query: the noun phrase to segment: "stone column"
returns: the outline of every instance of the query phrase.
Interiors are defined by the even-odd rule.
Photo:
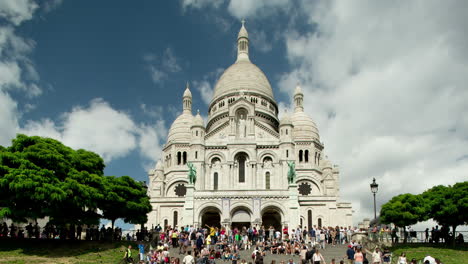
[[[193,184],[187,184],[186,187],[187,190],[185,200],[183,211],[182,225],[180,226],[192,225],[194,222],[194,191],[195,189]]]
[[[298,196],[297,184],[295,183],[290,183],[288,188],[289,194],[289,207],[288,205],[289,211],[289,227],[288,225],[289,230],[295,229],[299,226],[300,222],[300,214]]]

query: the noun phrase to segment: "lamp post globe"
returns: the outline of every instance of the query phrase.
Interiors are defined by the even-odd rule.
[[[371,184],[370,183],[371,192],[373,193],[374,203],[374,219],[376,219],[376,194],[378,191],[378,183],[377,185],[376,181],[374,177],[373,180]]]

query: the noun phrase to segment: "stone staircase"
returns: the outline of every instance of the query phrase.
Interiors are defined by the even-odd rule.
[[[326,262],[329,263],[330,263],[331,259],[335,258],[335,263],[339,263],[341,259],[343,261],[345,254],[346,256],[347,244],[344,245],[335,245],[337,246],[327,245],[328,246],[324,249],[320,250],[320,251],[324,257]]]

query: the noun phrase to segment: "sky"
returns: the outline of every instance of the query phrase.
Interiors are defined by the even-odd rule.
[[[347,1],[221,0],[135,1],[113,0],[1,0],[0,5],[0,145],[8,146],[17,133],[55,138],[74,148],[84,148],[100,154],[106,162],[105,175],[129,175],[140,181],[147,180],[147,172],[160,157],[170,125],[182,110],[182,95],[187,82],[191,85],[194,113],[198,108],[205,117],[215,82],[219,75],[235,61],[235,43],[241,20],[245,18],[250,40],[250,59],[267,74],[281,109],[293,108],[291,98],[297,82],[301,84],[305,97],[305,110],[317,124],[326,154],[333,163],[341,167],[340,181],[341,200],[353,202],[355,223],[373,216],[373,201],[369,186],[375,176],[379,187],[377,198],[378,207],[394,196],[403,193],[419,193],[437,184],[451,184],[468,180],[468,36],[467,1],[377,1],[369,0]]]

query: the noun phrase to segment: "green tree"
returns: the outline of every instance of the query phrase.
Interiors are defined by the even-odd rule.
[[[380,218],[383,223],[388,224],[392,223],[399,227],[405,228],[406,226],[416,224],[417,222],[427,220],[427,216],[426,213],[427,209],[424,203],[424,199],[419,195],[408,194],[402,194],[394,197],[388,202],[383,205],[380,212]]]
[[[456,228],[460,225],[468,224],[468,181],[457,183],[452,186],[441,186],[443,185],[436,186],[426,191],[422,194],[429,208],[428,213],[429,217],[433,219],[441,225],[443,226],[452,227],[452,234],[455,235]]]
[[[34,136],[30,137],[25,135],[19,134],[12,142],[10,147],[0,149],[0,208],[0,218],[5,217],[18,222],[24,222],[30,219],[35,219],[50,216],[54,221],[70,223],[98,222],[98,215],[95,213],[98,201],[103,198],[103,176],[104,162],[97,154],[84,150],[74,150],[53,139]]]
[[[135,224],[142,224],[147,222],[147,215],[152,209],[147,195],[145,186],[141,183],[136,181],[128,176],[117,177],[107,176],[105,179],[105,189],[104,198],[99,206],[103,213],[104,218],[111,220],[113,228],[116,219],[123,218],[125,222]]]

